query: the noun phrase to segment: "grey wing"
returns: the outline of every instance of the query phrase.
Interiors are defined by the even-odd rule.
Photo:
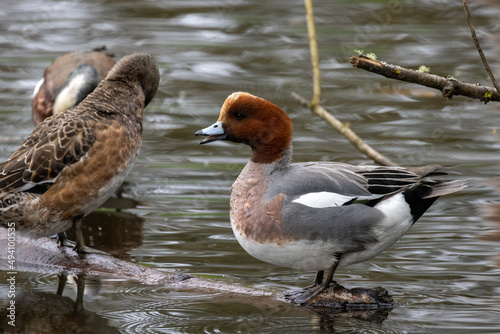
[[[280,193],[286,194],[283,206],[283,226],[289,233],[305,236],[311,240],[320,240],[331,242],[341,246],[342,251],[352,252],[365,250],[367,244],[377,242],[377,227],[385,217],[384,213],[373,207],[380,201],[396,194],[413,185],[421,182],[426,176],[439,174],[439,166],[429,166],[424,168],[412,170],[400,167],[360,166],[326,162],[324,163],[304,163],[294,164],[287,170],[281,171],[279,179],[279,184],[274,184],[269,188],[274,189],[275,194]]]
[[[342,163],[320,162],[313,163],[297,163],[285,173],[282,176],[287,180],[288,188],[286,193],[295,193],[300,194],[323,191],[336,193],[348,196],[359,196],[390,195],[398,192],[412,185],[424,183],[430,186],[439,182],[429,178],[433,176],[446,175],[446,173],[441,171],[442,166],[436,165],[431,165],[414,168],[375,166],[356,166]]]
[[[351,203],[357,200],[362,200],[376,199],[382,197],[378,194],[371,193],[368,178],[357,172],[351,169],[349,165],[338,163],[296,163],[284,170],[276,171],[280,174],[271,179],[269,188],[271,191],[268,195],[270,199],[282,192],[291,200],[310,202],[315,200],[326,201],[330,201],[330,206],[339,206]]]

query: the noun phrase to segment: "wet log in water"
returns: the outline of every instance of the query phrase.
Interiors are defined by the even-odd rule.
[[[15,270],[20,271],[58,274],[63,273],[126,278],[150,285],[166,285],[170,288],[185,290],[196,290],[224,292],[245,297],[260,297],[277,302],[288,302],[282,294],[242,286],[237,284],[183,274],[175,275],[139,265],[131,262],[118,259],[110,255],[102,254],[88,254],[84,256],[78,254],[68,247],[59,247],[54,239],[44,238],[35,240],[16,235]],[[347,289],[338,284],[332,284],[330,288],[309,302],[306,306],[330,313],[336,313],[354,309],[385,309],[387,314],[395,302],[385,289],[381,288],[368,289],[360,288]],[[11,271],[7,265],[7,233],[6,229],[0,229],[0,249],[2,249],[0,270]]]

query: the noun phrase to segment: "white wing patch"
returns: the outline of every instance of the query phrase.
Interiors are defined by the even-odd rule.
[[[85,84],[86,80],[85,74],[82,73],[77,75],[70,81],[68,85],[61,90],[57,96],[54,102],[53,109],[54,114],[62,113],[70,109],[76,105],[76,101],[78,93]]]
[[[38,81],[34,89],[32,97],[33,97],[37,94],[39,90],[41,85],[42,85],[44,81],[43,77],[42,79]]]
[[[347,196],[336,193],[330,192],[314,192],[312,193],[305,194],[292,201],[293,203],[297,203],[305,205],[314,208],[319,208],[334,207],[341,206],[350,201],[358,197]]]

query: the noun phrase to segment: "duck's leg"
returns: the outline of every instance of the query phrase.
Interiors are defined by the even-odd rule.
[[[61,273],[59,279],[58,286],[56,294],[62,296],[65,286],[67,282],[67,274],[65,273]]]
[[[293,291],[289,293],[285,294],[286,297],[297,304],[303,304],[319,294],[323,291],[330,286],[331,283],[338,264],[338,260],[329,270],[326,277],[324,278],[324,271],[318,271],[315,278],[315,282],[313,285],[297,291]]]
[[[63,246],[66,247],[75,248],[76,246],[75,242],[68,240],[65,232],[61,232],[57,234],[57,242],[62,248]]]
[[[81,223],[83,222],[79,219],[72,225],[75,229],[76,238],[76,242],[68,240],[65,232],[62,232],[57,235],[57,240],[58,244],[62,247],[70,247],[78,253],[104,253],[85,246],[84,241]]]
[[[301,295],[302,294],[306,291],[310,289],[312,289],[316,287],[322,283],[324,275],[324,271],[322,269],[321,271],[317,271],[314,282],[313,284],[297,290],[293,290],[287,291],[284,293],[285,297],[291,300],[292,300],[297,296]]]
[[[323,280],[324,275],[324,271],[320,270],[322,271],[317,271],[313,284],[302,289],[300,290],[302,291],[306,291],[304,290],[309,289],[321,284]],[[300,292],[296,290],[295,293],[296,293]]]
[[[73,249],[78,253],[83,254],[109,254],[86,246],[85,245],[82,228],[82,217],[77,218],[79,219],[75,219],[74,224],[75,231],[76,235],[76,243]]]
[[[313,286],[321,284],[323,280],[324,275],[324,271],[322,270],[323,271],[318,271],[316,274]]]
[[[80,274],[76,276],[77,291],[77,295],[75,303],[74,312],[74,314],[82,314],[84,310],[83,303],[85,284],[85,280],[84,275]]]
[[[75,221],[74,220],[75,236],[76,240],[76,244],[74,248],[75,251],[79,253],[84,253],[85,245],[82,228],[82,219],[80,218]]]
[[[80,230],[81,237],[83,242],[83,234],[81,234],[81,220],[84,216],[79,216],[73,220],[73,227],[75,228],[77,241],[76,243],[67,239],[67,235],[64,231],[57,234],[57,243],[61,246],[70,247],[74,250],[76,250],[80,247],[78,243],[79,234],[78,230]],[[80,223],[80,225],[78,228],[78,223]]]
[[[324,275],[324,271],[320,270],[322,271],[317,271],[314,282],[313,284],[303,288],[299,290],[293,290],[285,292],[285,296],[289,298],[290,298],[295,295],[297,295],[307,290],[308,289],[313,288],[322,283]]]

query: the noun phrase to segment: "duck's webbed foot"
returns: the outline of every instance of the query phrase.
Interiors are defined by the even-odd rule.
[[[60,247],[68,247],[73,249],[76,247],[76,243],[67,239],[67,236],[65,232],[60,232],[62,233],[57,234],[57,243],[58,243]]]
[[[301,289],[289,291],[285,292],[285,298],[299,305],[307,303],[310,300],[318,295],[330,286],[334,274],[337,267],[336,263],[328,272],[327,277],[323,278],[325,272],[321,271],[318,271],[313,285]]]
[[[80,254],[93,254],[106,255],[110,255],[109,253],[95,249],[90,247],[84,246],[78,246],[78,244],[77,243],[73,250]]]
[[[81,223],[81,220],[76,221],[74,224],[76,235],[76,242],[68,240],[65,232],[62,232],[57,235],[57,240],[58,244],[62,247],[69,247],[73,250],[80,254],[94,254],[109,255],[108,253],[101,251],[85,246],[84,240]]]
[[[307,302],[318,295],[322,292],[327,288],[328,288],[330,284],[325,284],[321,283],[321,284],[314,285],[301,289],[289,291],[285,292],[285,297],[296,304],[303,304]]]

